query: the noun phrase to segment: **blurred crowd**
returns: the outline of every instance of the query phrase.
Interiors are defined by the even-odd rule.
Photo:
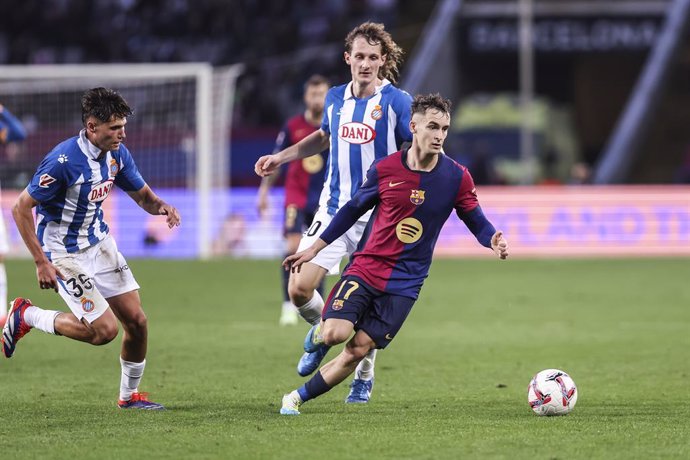
[[[29,0],[20,2],[4,0],[0,20],[0,64],[21,64],[100,62],[153,62],[206,61],[217,65],[254,60],[290,52],[303,45],[318,42],[342,41],[343,33],[363,17],[385,22],[391,27],[395,26],[397,0],[300,0],[287,2],[279,0]]]
[[[0,64],[104,63],[209,62],[217,66],[243,62],[247,70],[239,83],[240,123],[248,125],[277,125],[294,112],[295,101],[301,101],[302,83],[307,76],[319,72],[337,81],[347,78],[342,61],[342,44],[346,33],[357,24],[365,20],[384,22],[389,30],[396,28],[403,17],[422,26],[426,18],[420,11],[430,12],[436,1],[426,0],[405,6],[393,0],[171,0],[0,0]]]

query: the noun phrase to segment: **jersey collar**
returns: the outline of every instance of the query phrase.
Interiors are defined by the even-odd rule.
[[[345,95],[344,100],[352,99],[356,99],[354,95],[352,89],[353,83],[352,81],[348,83],[345,89]],[[383,79],[381,85],[375,87],[374,95],[379,94],[385,87],[392,83],[387,79]]]
[[[79,134],[78,144],[83,153],[87,155],[90,159],[97,160],[101,155],[101,150],[96,146],[90,142],[86,136],[86,130],[82,129]]]

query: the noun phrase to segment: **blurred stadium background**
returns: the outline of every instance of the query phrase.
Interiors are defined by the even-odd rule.
[[[445,151],[472,169],[487,215],[508,234],[515,256],[581,256],[690,255],[690,26],[690,0],[417,0],[287,1],[215,0],[29,0],[21,2],[2,0],[0,23],[0,100],[27,126],[28,138],[23,143],[0,146],[0,180],[3,188],[2,211],[10,224],[9,208],[43,156],[59,141],[76,133],[80,127],[79,94],[88,87],[104,85],[119,89],[135,108],[126,139],[145,178],[166,199],[181,208],[186,225],[170,233],[159,219],[147,219],[123,193],[116,192],[106,203],[106,217],[126,257],[208,258],[217,256],[272,258],[282,255],[282,189],[276,186],[272,197],[273,213],[261,220],[255,208],[258,181],[252,166],[259,156],[270,152],[277,132],[286,118],[301,111],[302,83],[313,73],[325,74],[335,85],[349,80],[349,68],[342,62],[343,38],[352,27],[365,20],[382,21],[407,53],[399,85],[410,93],[439,92],[454,101],[453,124]],[[463,227],[452,219],[439,240],[438,252],[451,257],[483,253]],[[12,257],[27,255],[13,224],[9,225]]]

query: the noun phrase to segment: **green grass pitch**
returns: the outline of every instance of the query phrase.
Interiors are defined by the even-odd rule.
[[[300,417],[279,416],[280,397],[305,381],[294,372],[306,326],[279,328],[278,261],[225,260],[210,262],[130,260],[149,319],[150,335],[148,362],[142,388],[170,409],[163,413],[124,412],[115,407],[119,385],[119,338],[107,346],[94,347],[34,331],[20,342],[14,358],[0,361],[0,451],[9,458],[284,458],[373,459],[506,458],[567,459],[690,458],[690,261],[649,259],[550,261],[510,259],[502,263],[488,256],[482,260],[436,260],[420,298],[396,340],[378,356],[374,394],[369,405],[352,407],[344,404],[348,380],[325,395],[304,405]],[[536,417],[527,406],[526,387],[533,373],[552,366],[568,371],[578,385],[579,399],[572,414],[558,418]],[[38,290],[31,261],[7,261],[11,296],[28,295],[38,306],[66,309],[58,295]]]

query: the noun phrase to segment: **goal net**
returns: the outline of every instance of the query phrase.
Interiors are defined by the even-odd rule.
[[[195,64],[145,64],[14,66],[0,66],[0,102],[21,120],[28,134],[24,142],[0,146],[0,183],[3,189],[2,207],[10,234],[11,254],[22,254],[23,247],[14,227],[8,220],[9,209],[17,194],[27,185],[40,161],[56,144],[77,134],[82,127],[80,98],[86,89],[102,86],[113,88],[122,94],[134,111],[127,124],[125,145],[129,148],[146,182],[164,199],[180,209],[184,225],[171,231],[167,229],[164,217],[147,215],[124,193],[118,190],[105,202],[105,217],[123,252],[130,257],[209,257],[212,231],[224,216],[215,216],[213,211],[226,209],[227,189],[229,184],[230,130],[235,81],[242,69],[241,65],[219,68]]]

